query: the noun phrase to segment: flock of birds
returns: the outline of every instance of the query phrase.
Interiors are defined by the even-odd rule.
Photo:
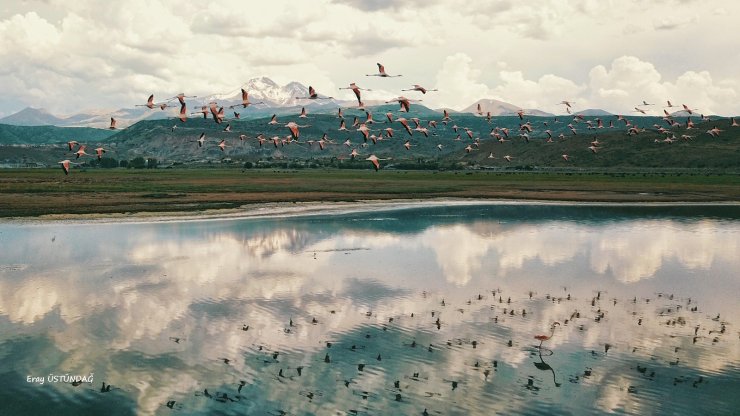
[[[581,370],[566,377],[574,386],[593,378],[602,380],[623,361],[620,356],[632,356],[629,371],[635,379],[648,383],[662,380],[677,385],[687,383],[697,388],[712,377],[699,375],[681,360],[712,353],[708,350],[724,342],[730,323],[717,316],[706,316],[692,299],[661,293],[652,298],[607,299],[603,290],[588,298],[577,298],[563,288],[563,294],[539,296],[531,290],[526,297],[512,298],[499,289],[473,294],[469,299],[455,301],[423,291],[416,313],[392,314],[370,310],[364,313],[369,321],[353,336],[315,340],[322,346],[314,351],[306,351],[310,358],[295,357],[301,353],[290,348],[289,338],[299,333],[302,326],[330,325],[336,310],[327,310],[324,316],[308,315],[290,318],[283,328],[271,328],[286,334],[286,349],[261,343],[258,334],[252,339],[249,322],[232,329],[255,342],[244,350],[244,357],[219,357],[213,366],[216,373],[226,372],[221,378],[239,380],[208,386],[191,393],[191,399],[180,397],[169,398],[162,406],[179,411],[189,404],[201,408],[204,400],[226,404],[251,403],[271,388],[284,389],[295,397],[283,401],[288,408],[276,409],[274,415],[288,415],[295,400],[305,400],[305,405],[316,405],[344,391],[359,399],[360,407],[346,410],[346,414],[354,415],[388,411],[373,408],[373,401],[397,402],[414,407],[421,415],[444,414],[438,399],[453,398],[452,393],[483,383],[494,383],[499,394],[508,377],[498,378],[496,372],[510,372],[521,366],[517,387],[534,394],[551,383],[535,375],[547,372],[554,388],[560,388],[565,380],[545,358],[557,354],[557,347],[550,349],[542,344],[560,337],[572,338],[573,333],[584,336],[590,327],[619,319],[619,325],[638,327],[655,326],[665,333],[651,333],[656,340],[602,342],[597,349],[584,349]],[[537,318],[550,303],[559,305],[559,320],[551,324],[549,333],[518,336],[507,329]],[[475,316],[471,322],[483,322],[492,329],[478,338],[445,339],[448,325],[458,334],[462,328],[454,315]],[[444,377],[422,366],[422,362],[438,360],[447,361],[449,354],[462,354],[465,368]],[[531,362],[537,371],[520,363],[509,363],[503,350],[518,350],[539,361]],[[671,361],[666,357],[656,360],[652,346],[663,343],[670,351]],[[362,377],[382,368],[381,374],[387,374],[386,386],[378,387],[376,377]],[[168,339],[183,348],[188,348],[188,338],[182,334]],[[629,394],[639,394],[640,382],[629,385]],[[331,384],[333,378],[337,386],[312,386],[317,381]],[[100,393],[110,392],[111,386],[104,382]],[[412,371],[399,378],[398,369]],[[498,356],[489,356],[491,350],[499,350]],[[559,331],[569,331],[571,336],[559,335]],[[492,349],[485,344],[500,344]],[[621,321],[624,314],[629,316],[626,322]],[[480,346],[490,352],[478,352]],[[254,375],[244,377],[243,370]]]
[[[364,112],[365,121],[356,116],[351,128],[347,128],[342,107],[338,109],[337,116],[340,120],[338,131],[348,132],[352,130],[361,133],[363,140],[361,147],[367,147],[370,140],[373,144],[395,137],[394,123],[398,123],[409,137],[402,146],[409,151],[414,145],[411,140],[415,132],[427,138],[435,134],[438,124],[450,125],[456,135],[455,141],[469,141],[463,150],[467,153],[479,150],[482,139],[469,127],[459,126],[453,121],[448,111],[444,109],[441,120],[422,120],[417,117],[399,117],[391,111],[385,112],[386,122],[373,121],[373,116],[362,100],[362,91],[372,91],[352,83],[339,90],[352,90],[359,104],[352,109]],[[240,142],[254,138],[261,146],[269,140],[276,148],[292,144],[318,146],[322,151],[326,146],[342,144],[352,148],[348,156],[353,160],[360,154],[349,138],[343,143],[334,142],[325,131],[319,140],[300,141],[302,128],[311,127],[292,121],[283,124],[278,121],[277,115],[273,115],[267,125],[287,128],[289,134],[285,136],[275,135],[268,139],[263,133],[252,136],[239,134]],[[667,100],[662,116],[665,126],[656,124],[652,127],[665,138],[654,141],[670,144],[678,140],[690,141],[695,137],[688,132],[696,128],[692,119],[697,110],[685,104],[679,107]],[[151,94],[146,103],[138,105],[152,109],[159,107],[162,111],[177,101],[181,107],[175,118],[184,124],[190,116],[197,115],[207,119],[210,115],[216,124],[220,124],[227,120],[225,108],[214,101],[202,106],[196,113],[189,113],[185,98],[197,98],[181,93],[162,102],[156,102]],[[587,120],[582,114],[572,114],[574,101],[563,100],[559,104],[564,106],[566,113],[574,117],[566,126],[572,135],[578,135],[579,124],[584,124],[588,130],[614,128],[621,123],[627,130],[627,134],[631,136],[647,131],[620,114],[607,122],[599,117]],[[521,109],[516,113],[521,122],[517,132],[504,127],[492,127],[489,136],[500,143],[508,142],[516,136],[528,142],[537,129],[531,120],[525,120],[527,113]],[[94,156],[86,152],[86,146],[71,140],[68,145],[76,160],[86,156],[101,158],[107,149],[96,147]],[[562,123],[557,117],[550,121],[543,121],[543,133],[547,143],[552,143],[556,139],[563,140],[567,137],[562,133],[555,137],[550,124]],[[411,103],[423,101],[400,96],[384,102],[400,104],[399,112],[409,114],[411,110]],[[241,88],[241,102],[227,107],[233,109],[239,107],[244,108],[264,102],[250,102],[249,92]],[[313,87],[309,86],[308,95],[296,99],[315,100],[332,99],[332,96],[320,96]],[[678,122],[665,108],[675,108],[688,114],[685,123]],[[386,78],[403,76],[388,74],[382,64],[377,63],[378,72],[367,76]],[[371,162],[376,171],[380,169],[380,161],[391,159],[370,154],[365,160]],[[476,114],[491,124],[493,116],[478,103]],[[71,165],[80,163],[69,159],[59,161],[65,175],[69,174]],[[644,102],[634,107],[634,112],[647,116],[647,107],[655,104]],[[416,84],[411,89],[401,89],[425,94],[436,91]],[[602,147],[602,143],[595,138],[587,149],[596,154]],[[705,133],[716,138],[723,131],[716,126]],[[206,137],[203,132],[196,142],[198,147],[204,147]],[[230,146],[225,138],[217,144],[221,151]],[[118,129],[116,119],[111,116],[109,129]],[[307,119],[307,112],[304,106],[297,118]],[[388,124],[385,128],[374,130],[370,127],[380,123]],[[734,118],[730,118],[730,127],[740,127],[739,123]],[[674,128],[685,128],[685,133],[677,137]],[[562,159],[566,162],[572,161],[570,154],[561,154]],[[510,163],[515,157],[507,154],[501,157]],[[231,133],[231,124],[227,123],[222,131]],[[711,121],[708,116],[699,114],[700,121]],[[233,119],[239,119],[241,114],[233,110]],[[444,146],[440,143],[436,146],[441,152]],[[487,159],[496,159],[492,151]]]

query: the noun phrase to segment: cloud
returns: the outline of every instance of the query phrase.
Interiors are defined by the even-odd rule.
[[[579,85],[568,79],[551,74],[546,74],[542,76],[536,81],[526,80],[521,71],[501,71],[498,73],[503,83],[493,89],[495,95],[502,97],[506,101],[511,102],[526,108],[535,108],[549,110],[554,110],[560,101],[579,96],[587,87],[584,85]]]
[[[332,4],[342,4],[366,12],[374,12],[389,9],[416,8],[414,7],[421,6],[428,7],[438,2],[438,0],[407,0],[403,1],[391,0],[332,0]]]
[[[460,52],[449,56],[444,60],[441,67],[436,76],[436,81],[434,88],[439,90],[436,99],[440,106],[445,107],[459,109],[468,106],[478,99],[490,96],[493,91],[485,84],[480,82],[481,70],[477,69],[472,65],[473,61],[471,57],[464,53]]]
[[[523,71],[512,69],[504,62],[498,62],[498,85],[491,87],[480,80],[483,70],[476,67],[472,58],[463,52],[446,57],[436,76],[437,82],[435,87],[441,91],[434,97],[439,105],[458,109],[463,108],[482,98],[494,98],[527,108],[534,108],[554,112],[563,111],[555,104],[565,99],[578,102],[578,109],[599,108],[616,113],[628,112],[636,105],[644,100],[655,103],[665,103],[668,99],[675,103],[686,103],[706,114],[718,114],[722,108],[728,109],[724,114],[737,114],[740,110],[737,100],[740,89],[740,84],[732,79],[716,82],[708,71],[687,71],[677,77],[673,82],[665,81],[655,65],[634,56],[624,56],[614,59],[609,66],[595,65],[588,73],[588,83],[580,84],[570,79],[553,74],[545,74],[534,80],[526,78]]]
[[[680,19],[671,16],[669,17],[662,18],[654,22],[653,26],[655,30],[672,30],[693,23],[695,23],[699,20],[694,16],[690,18]]]
[[[404,73],[404,78],[385,82],[387,90],[396,90],[416,83],[445,90],[425,97],[426,105],[462,108],[482,98],[497,98],[527,107],[548,106],[554,97],[563,95],[581,104],[617,112],[627,111],[643,100],[685,102],[708,113],[740,114],[740,80],[736,74],[738,55],[726,52],[721,60],[714,56],[716,50],[732,50],[733,44],[721,30],[740,6],[722,3],[722,10],[692,8],[695,3],[670,0],[652,3],[629,1],[614,7],[610,2],[546,0],[523,4],[511,0],[391,1],[339,1],[291,2],[279,0],[256,4],[227,0],[208,4],[137,0],[125,3],[81,0],[74,2],[43,1],[13,2],[0,10],[0,61],[14,63],[0,68],[0,82],[4,87],[0,102],[0,114],[8,114],[28,105],[46,108],[58,114],[133,105],[150,94],[169,96],[185,90],[199,96],[232,89],[253,76],[264,75],[287,82],[317,78],[332,79],[338,86],[371,72],[373,62],[384,62],[391,73]],[[685,29],[680,48],[674,48],[677,31]],[[698,32],[694,21],[712,21]]]
[[[736,81],[728,80],[716,84],[708,71],[687,71],[677,77],[675,82],[664,81],[660,73],[653,64],[632,56],[622,56],[612,61],[610,69],[598,64],[589,73],[590,93],[586,100],[594,105],[615,112],[624,112],[643,100],[659,103],[665,103],[667,99],[677,103],[686,103],[706,114],[720,114],[722,108],[727,109],[725,114],[739,112],[740,108],[735,102],[739,90]]]
[[[408,47],[413,45],[412,41],[399,32],[384,31],[380,31],[376,28],[365,27],[364,29],[352,32],[349,36],[349,40],[344,46],[343,50],[345,55],[353,57],[376,56],[386,52],[391,49],[396,48]],[[387,71],[392,74],[390,70]]]

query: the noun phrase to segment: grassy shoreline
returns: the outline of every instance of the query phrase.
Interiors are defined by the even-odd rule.
[[[429,171],[315,170],[284,171],[268,170],[243,170],[233,169],[181,169],[135,170],[115,169],[75,170],[66,178],[59,169],[0,169],[0,218],[53,216],[64,218],[77,215],[126,216],[136,213],[196,214],[216,210],[234,210],[244,206],[272,203],[309,202],[349,202],[373,200],[480,199],[629,203],[666,202],[740,202],[740,176],[731,174],[703,174],[699,172],[614,172],[610,173],[580,172],[518,172],[468,171],[446,172]]]

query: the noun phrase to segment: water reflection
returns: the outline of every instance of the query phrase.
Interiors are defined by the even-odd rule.
[[[186,413],[331,414],[337,412],[419,414],[425,409],[443,414],[544,411],[568,413],[576,410],[667,413],[653,398],[668,395],[679,409],[691,411],[697,399],[714,399],[721,411],[738,379],[738,340],[731,323],[737,322],[736,298],[740,223],[721,208],[696,208],[699,214],[682,217],[660,215],[648,208],[474,206],[406,210],[332,217],[139,224],[0,225],[4,251],[0,256],[0,352],[11,387],[0,395],[3,402],[19,402],[45,394],[75,415],[81,409],[115,403],[118,412],[150,414],[178,410]],[[53,373],[90,374],[113,388],[101,395],[100,385],[29,385],[25,377]],[[534,334],[549,334],[552,321],[563,323],[540,350]]]

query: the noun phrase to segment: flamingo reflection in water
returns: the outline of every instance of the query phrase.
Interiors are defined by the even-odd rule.
[[[540,362],[535,362],[533,363],[536,368],[543,371],[551,371],[552,373],[553,380],[554,384],[556,387],[560,387],[561,383],[556,382],[556,377],[554,369],[548,364],[544,361],[542,353],[542,349],[540,349],[538,354],[540,359]],[[548,355],[552,355],[552,350],[547,350],[551,353]]]

